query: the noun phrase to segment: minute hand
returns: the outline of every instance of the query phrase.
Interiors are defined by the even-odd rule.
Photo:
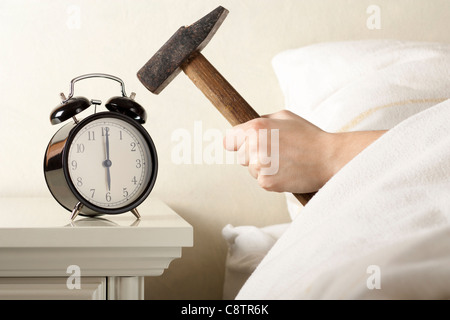
[[[109,157],[109,128],[105,128],[105,133],[106,139],[105,143],[106,151],[106,160],[104,161],[104,165],[106,168],[108,191],[112,190],[111,189],[111,184],[110,167],[112,164],[112,163]]]

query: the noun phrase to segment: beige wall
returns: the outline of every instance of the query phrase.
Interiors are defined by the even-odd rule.
[[[136,78],[136,72],[151,56],[180,26],[192,23],[219,5],[231,10],[229,16],[204,52],[207,57],[260,114],[274,112],[283,107],[283,99],[271,66],[271,58],[280,51],[318,42],[374,38],[389,38],[431,41],[450,41],[449,24],[450,1],[446,0],[244,0],[164,0],[62,1],[0,0],[0,86],[2,94],[0,113],[1,150],[0,155],[0,196],[49,196],[42,173],[43,154],[49,140],[58,127],[52,127],[48,120],[49,113],[59,102],[59,92],[68,93],[70,80],[78,75],[94,72],[109,73],[123,78],[128,92],[135,91],[137,101],[147,108],[148,121],[145,126],[152,136],[159,153],[160,168],[158,180],[152,195],[163,200],[194,226],[194,247],[183,250],[183,258],[175,261],[162,277],[146,279],[146,299],[220,299],[221,295],[226,247],[219,233],[226,223],[237,225],[251,224],[259,226],[289,221],[283,195],[263,192],[240,165],[173,164],[171,151],[175,144],[170,135],[180,127],[193,132],[194,121],[202,121],[203,130],[219,128],[222,132],[230,126],[182,73],[158,97],[147,91]],[[76,85],[77,95],[104,100],[119,93],[117,84],[99,80],[87,80]],[[369,30],[366,26],[368,5],[379,5],[381,12],[381,30]]]

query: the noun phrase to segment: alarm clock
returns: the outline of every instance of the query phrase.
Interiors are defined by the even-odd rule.
[[[158,165],[156,149],[150,136],[143,126],[146,120],[146,113],[143,107],[136,102],[134,93],[127,97],[123,80],[109,74],[93,73],[74,78],[71,82],[70,94],[67,98],[61,93],[63,101],[50,113],[50,122],[54,125],[69,121],[57,131],[48,144],[44,159],[44,175],[49,190],[57,202],[71,213],[71,221],[79,214],[89,216],[105,214],[118,214],[130,211],[139,219],[140,217],[137,208],[149,195],[155,183]],[[74,97],[74,84],[78,81],[95,77],[104,78],[120,82],[123,96],[113,97],[106,102],[105,106],[108,111],[97,112],[97,107],[103,102],[94,99],[90,100],[84,97]],[[81,120],[76,116],[94,104],[95,112]]]

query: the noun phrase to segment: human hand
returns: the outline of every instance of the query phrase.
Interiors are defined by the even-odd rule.
[[[368,145],[381,135],[385,131],[370,131],[339,133],[329,133],[287,110],[283,110],[276,113],[258,118],[236,126],[228,131],[224,139],[224,147],[229,151],[237,151],[242,164],[248,167],[250,173],[258,182],[261,187],[269,191],[300,193],[307,193],[317,191],[338,171],[349,161]]]

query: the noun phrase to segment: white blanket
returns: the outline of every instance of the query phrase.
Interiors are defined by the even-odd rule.
[[[285,232],[268,253],[237,295],[238,299],[369,298],[415,298],[419,299],[450,298],[450,102],[447,100],[400,123],[357,156],[326,184],[294,220]],[[370,285],[371,281],[378,282],[379,289]]]

